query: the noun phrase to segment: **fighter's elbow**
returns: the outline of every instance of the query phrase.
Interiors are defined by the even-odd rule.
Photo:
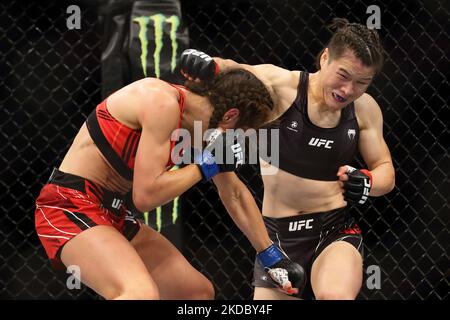
[[[378,186],[378,191],[376,195],[374,196],[382,196],[389,193],[390,192],[395,188],[395,173],[384,178],[384,180],[382,184]]]
[[[395,187],[395,172],[393,172],[389,180],[389,181],[387,188],[387,192],[385,193],[388,193],[392,191]]]
[[[132,194],[133,200],[134,205],[139,211],[144,212],[150,211],[156,207],[156,206],[151,196],[147,193],[141,190],[133,190]]]

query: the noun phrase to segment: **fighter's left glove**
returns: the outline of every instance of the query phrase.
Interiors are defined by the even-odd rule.
[[[347,169],[346,172],[348,176],[348,180],[343,182],[344,194],[344,200],[350,203],[359,204],[363,204],[367,201],[372,185],[372,176],[369,170],[363,169],[359,170],[353,167],[346,165]]]
[[[303,290],[306,282],[306,273],[302,266],[292,261],[274,244],[257,254],[258,260],[275,283],[286,293],[290,295],[297,294]]]

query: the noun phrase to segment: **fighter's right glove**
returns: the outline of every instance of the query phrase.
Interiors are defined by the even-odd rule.
[[[187,78],[189,77],[193,79],[208,80],[212,80],[219,72],[219,67],[211,57],[203,52],[193,49],[187,49],[182,52],[181,57],[179,63],[179,67],[183,75]]]
[[[346,173],[348,177],[348,180],[343,182],[344,194],[344,200],[351,204],[364,204],[367,200],[369,196],[372,185],[372,175],[369,170],[363,169],[359,170],[351,166],[347,165],[346,168]]]
[[[242,137],[238,138],[231,134],[222,133],[217,129],[210,135],[214,137],[209,139],[209,143],[203,151],[202,153],[198,152],[194,156],[195,162],[200,169],[201,172],[204,179],[208,181],[220,172],[232,172],[244,163],[243,146]]]
[[[257,254],[258,260],[275,283],[286,293],[291,295],[293,294],[297,294],[302,291],[306,283],[306,273],[302,266],[292,261],[274,244]]]

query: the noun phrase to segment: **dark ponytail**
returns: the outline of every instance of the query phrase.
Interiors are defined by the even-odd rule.
[[[335,59],[341,57],[346,49],[352,50],[356,57],[360,59],[365,66],[374,67],[376,73],[378,73],[382,68],[384,61],[384,51],[378,33],[375,29],[370,29],[361,24],[355,23],[350,23],[346,18],[334,18],[328,26],[328,28],[334,32],[333,36],[327,45],[329,51],[330,59]],[[324,48],[317,57],[316,62],[317,69],[320,70],[320,58],[324,50]]]

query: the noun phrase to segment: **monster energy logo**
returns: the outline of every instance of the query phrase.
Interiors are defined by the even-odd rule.
[[[170,32],[170,37],[172,50],[171,63],[171,72],[173,73],[176,66],[177,48],[178,46],[176,33],[180,24],[180,20],[178,16],[174,15],[167,17],[162,14],[157,14],[150,16],[143,16],[134,18],[133,21],[139,23],[139,37],[141,44],[141,64],[145,76],[147,76],[147,49],[148,45],[147,28],[150,20],[153,21],[154,28],[155,48],[153,55],[155,68],[155,73],[157,78],[160,78],[160,57],[163,46],[163,28],[165,23],[169,23],[171,25]]]
[[[179,197],[177,197],[173,200],[173,204],[171,216],[172,224],[175,224],[178,217],[178,203]],[[156,228],[158,232],[161,231],[162,223],[162,207],[158,207],[157,209],[156,207]],[[149,216],[149,212],[145,212],[144,215],[144,221],[146,225],[150,225],[148,220]],[[178,166],[174,166],[170,171],[175,170],[179,168]]]

